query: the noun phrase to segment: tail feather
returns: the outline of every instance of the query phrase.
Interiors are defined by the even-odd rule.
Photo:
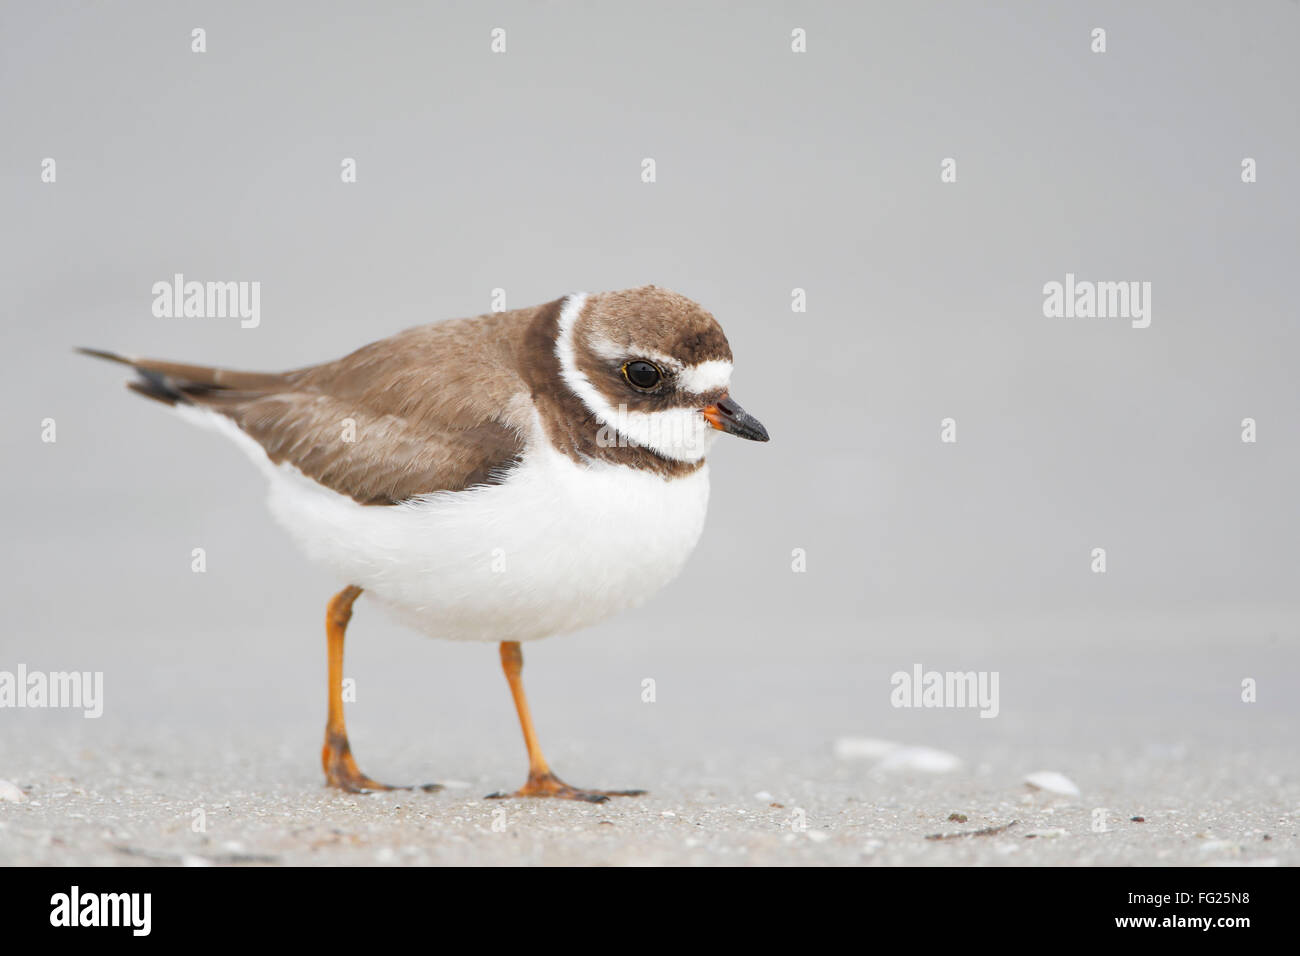
[[[139,379],[127,383],[128,387],[142,395],[169,405],[217,403],[224,399],[241,399],[276,391],[289,384],[289,375],[285,373],[244,372],[218,368],[123,356],[109,351],[83,347],[75,349],[78,353],[128,366],[137,373]]]

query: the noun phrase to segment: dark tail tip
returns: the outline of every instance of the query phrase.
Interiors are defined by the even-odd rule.
[[[190,399],[186,396],[162,373],[140,367],[133,360],[109,351],[83,347],[75,347],[77,353],[132,367],[139,377],[136,381],[127,382],[127,387],[144,396],[173,406],[178,403],[191,404]]]
[[[131,360],[115,353],[103,350],[85,347],[77,347],[73,350],[79,354],[102,359],[129,366],[133,364]]]

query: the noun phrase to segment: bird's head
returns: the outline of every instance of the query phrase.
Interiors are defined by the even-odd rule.
[[[726,336],[713,316],[694,301],[668,290],[648,286],[635,289],[589,295],[575,294],[564,301],[555,346],[563,379],[600,424],[614,428],[620,437],[674,461],[691,462],[702,460],[719,432],[755,441],[769,441],[767,430],[729,395],[733,357]]]

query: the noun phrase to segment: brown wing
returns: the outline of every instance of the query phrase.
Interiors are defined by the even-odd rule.
[[[249,373],[144,359],[126,359],[108,352],[82,351],[133,366],[142,378],[129,386],[144,395],[171,404],[193,404],[226,415],[260,444],[274,463],[288,462],[321,484],[364,504],[389,505],[423,494],[497,483],[518,462],[531,421],[527,388],[515,369],[518,344],[533,310],[521,310],[413,329],[367,346],[337,361],[285,373]]]

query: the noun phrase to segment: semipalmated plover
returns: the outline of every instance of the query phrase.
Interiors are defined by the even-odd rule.
[[[139,374],[128,387],[236,440],[270,478],[269,508],[308,554],[334,570],[346,586],[327,605],[328,715],[322,760],[328,784],[353,792],[390,788],[361,773],[349,749],[341,696],[344,635],[356,598],[366,592],[410,625],[440,638],[497,642],[528,750],[529,778],[513,796],[553,796],[597,802],[642,791],[593,791],[570,787],[552,773],[540,749],[521,682],[521,643],[578,629],[646,600],[678,573],[701,534],[708,496],[706,454],[718,430],[756,441],[768,441],[767,430],[728,395],[733,355],[720,325],[701,306],[679,294],[651,286],[626,291],[572,295],[540,306],[427,325],[369,344],[339,360],[281,373],[241,372],[81,350],[129,365]]]

